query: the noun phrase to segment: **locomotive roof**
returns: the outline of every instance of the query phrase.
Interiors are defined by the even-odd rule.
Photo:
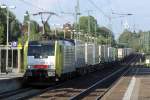
[[[75,45],[75,44],[74,40],[68,39],[59,39],[55,40],[48,40],[34,41],[29,41],[29,45],[33,45],[46,44],[54,44],[55,41],[60,41],[64,44],[68,43],[67,42],[72,44]]]

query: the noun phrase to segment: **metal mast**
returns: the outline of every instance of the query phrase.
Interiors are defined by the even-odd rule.
[[[78,31],[79,31],[80,27],[80,24],[78,27],[77,23],[78,25],[78,17],[80,14],[80,4],[79,0],[77,0],[77,3],[75,7],[75,30]]]

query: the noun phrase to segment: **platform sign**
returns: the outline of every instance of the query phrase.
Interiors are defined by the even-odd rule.
[[[14,40],[11,44],[12,47],[17,47],[17,44],[19,44],[15,41]]]

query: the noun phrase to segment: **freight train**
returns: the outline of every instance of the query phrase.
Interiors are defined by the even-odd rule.
[[[99,65],[97,64],[104,63],[108,63],[112,62],[119,60],[123,59],[124,57],[129,55],[134,51],[130,48],[119,48],[119,49],[105,45],[100,45],[92,43],[86,43],[78,40],[74,40],[60,39],[62,40],[58,40],[38,41],[30,41],[28,44],[27,63],[27,67],[26,71],[24,75],[24,79],[29,82],[42,81],[42,82],[55,80],[54,81],[69,79],[74,76],[77,75],[84,75],[90,72],[95,68],[100,68],[97,66],[96,67],[93,65]]]

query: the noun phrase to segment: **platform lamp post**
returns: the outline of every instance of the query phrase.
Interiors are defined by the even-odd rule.
[[[52,24],[53,28],[54,26],[54,32],[53,30],[55,38],[56,38],[57,34],[57,25],[56,24]]]
[[[64,31],[64,40],[66,37],[66,32],[64,28],[63,33]]]
[[[79,35],[79,40],[82,40],[83,38],[83,30],[80,30]]]
[[[9,9],[15,9],[16,7],[15,6],[11,6],[1,5],[0,8],[2,9],[6,9],[7,11],[7,33],[6,46],[7,47],[6,52],[6,73],[8,69],[8,53],[9,39]]]
[[[30,25],[31,27],[30,22],[30,14],[25,13],[24,16],[26,16],[24,17],[29,16],[29,20],[27,21],[28,27],[28,40],[29,42],[30,34]]]
[[[71,31],[73,32],[72,35],[74,36],[72,36],[74,40],[75,38],[75,34],[76,30],[75,29]]]

